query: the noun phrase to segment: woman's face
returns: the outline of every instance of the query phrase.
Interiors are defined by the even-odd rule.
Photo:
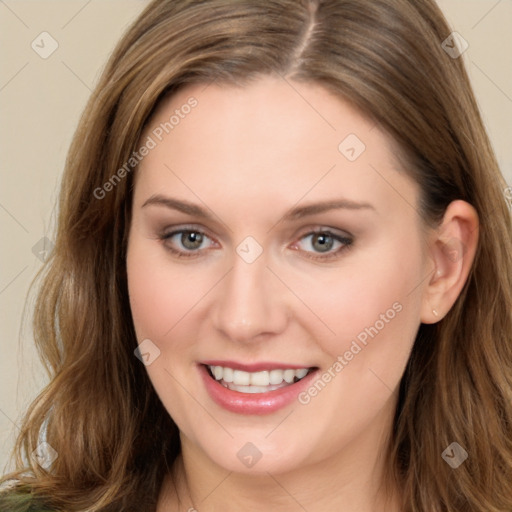
[[[417,210],[419,189],[396,165],[389,139],[373,124],[319,86],[266,77],[244,88],[213,84],[189,86],[161,105],[140,141],[148,148],[137,171],[127,261],[129,292],[136,333],[150,379],[163,404],[181,431],[182,443],[208,463],[236,472],[283,472],[311,464],[326,463],[343,453],[355,460],[374,456],[390,428],[396,403],[398,386],[421,321],[422,294],[432,266],[424,245],[424,232]]]

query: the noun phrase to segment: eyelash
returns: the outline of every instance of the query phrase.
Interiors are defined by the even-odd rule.
[[[339,235],[328,229],[316,229],[305,233],[299,238],[299,242],[308,237],[320,234],[326,235],[330,237],[336,242],[343,244],[340,248],[332,252],[326,252],[324,256],[319,253],[314,257],[310,251],[303,251],[307,258],[319,261],[329,261],[340,257],[341,253],[351,249],[354,241],[352,238]],[[195,258],[200,256],[202,252],[209,249],[190,250],[186,251],[178,250],[169,245],[164,244],[174,236],[186,233],[192,233],[199,234],[211,240],[211,239],[203,230],[192,228],[183,228],[181,229],[172,231],[167,233],[163,233],[159,236],[159,240],[162,241],[168,251],[178,258]],[[294,245],[298,244],[295,241]]]

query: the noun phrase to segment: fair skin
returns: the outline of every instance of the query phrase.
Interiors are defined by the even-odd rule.
[[[128,285],[138,343],[149,338],[161,353],[146,369],[161,401],[180,429],[182,452],[173,469],[178,495],[168,474],[158,502],[158,512],[195,509],[201,512],[252,510],[308,511],[341,510],[348,512],[399,511],[397,488],[390,490],[387,502],[381,487],[386,447],[396,406],[398,387],[420,323],[436,323],[449,311],[464,285],[474,257],[479,225],[475,210],[464,201],[453,201],[438,229],[425,229],[417,212],[419,188],[395,163],[388,136],[354,109],[319,86],[266,77],[246,87],[192,84],[161,104],[141,140],[193,95],[199,103],[143,160],[137,172],[127,258]],[[247,364],[269,361],[317,369],[318,377],[332,370],[329,382],[307,402],[296,399],[275,411],[262,414],[232,412],[212,399],[198,370],[202,361],[225,360]],[[336,208],[292,218],[284,216],[293,208],[343,199],[372,205],[364,209]],[[337,147],[350,134],[356,134],[367,148],[352,162]],[[156,194],[202,207],[211,217],[179,211],[154,199]],[[249,264],[235,249],[250,235],[263,252]],[[372,326],[378,331],[354,357],[344,356],[358,336]],[[262,458],[249,468],[237,454],[250,441]],[[162,235],[181,230],[204,234],[196,246],[179,233],[162,241]],[[442,247],[447,240],[458,241],[466,248],[457,258]],[[333,364],[339,355],[345,357],[342,371],[332,373]],[[193,256],[177,257],[173,250]],[[353,240],[348,246],[337,238]]]

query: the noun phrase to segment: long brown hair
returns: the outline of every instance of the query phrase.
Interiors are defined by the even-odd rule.
[[[245,84],[265,74],[322,85],[353,105],[396,140],[403,167],[421,186],[421,214],[426,224],[436,226],[450,202],[459,198],[473,204],[480,218],[480,238],[470,275],[454,306],[437,325],[421,324],[402,383],[389,451],[388,474],[402,492],[404,512],[511,512],[512,502],[512,223],[503,192],[506,187],[482,121],[462,59],[448,54],[441,44],[452,32],[434,0],[206,0],[152,1],[120,41],[109,61],[86,108],[69,151],[60,198],[55,250],[44,268],[35,314],[35,340],[51,381],[27,411],[15,448],[17,471],[3,478],[15,479],[55,509],[69,511],[154,510],[163,479],[180,450],[177,428],[155,393],[144,367],[133,354],[137,345],[127,295],[125,256],[134,170],[126,173],[104,194],[97,193],[130,158],[149,119],[162,98],[191,83]],[[36,448],[42,431],[58,455],[49,470],[42,469],[30,455]],[[442,451],[456,440],[470,455],[455,471],[443,460]]]

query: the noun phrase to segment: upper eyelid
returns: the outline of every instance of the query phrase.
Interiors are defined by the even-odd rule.
[[[313,226],[308,226],[299,230],[304,235],[318,233],[329,233],[337,236],[348,237],[352,237],[353,235],[347,231],[342,229],[325,226],[325,225],[318,224]]]
[[[178,226],[166,227],[159,231],[164,235],[168,236],[179,233],[186,232],[197,232],[207,236],[210,238],[215,238],[210,235],[209,230],[199,227],[192,225],[180,225]]]
[[[353,238],[353,235],[347,231],[336,228],[328,227],[320,225],[316,225],[303,228],[293,236],[298,237],[303,237],[311,234],[320,233],[328,233],[336,237],[345,238]],[[215,237],[210,234],[209,230],[202,227],[198,227],[193,225],[180,225],[162,229],[161,231],[162,235],[168,236],[183,232],[198,232],[209,237],[209,238],[214,239]]]

